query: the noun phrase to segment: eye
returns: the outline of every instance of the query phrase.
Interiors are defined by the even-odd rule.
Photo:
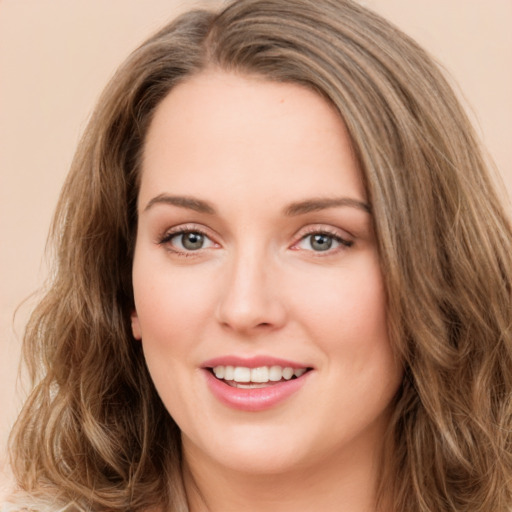
[[[197,230],[181,230],[169,233],[160,241],[161,244],[170,246],[175,252],[191,252],[212,247],[216,244],[205,234]]]
[[[352,247],[353,242],[344,239],[338,235],[325,232],[316,232],[304,235],[296,246],[297,248],[317,252],[325,252],[343,247]]]

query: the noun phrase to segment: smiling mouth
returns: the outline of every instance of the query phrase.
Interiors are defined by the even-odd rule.
[[[232,387],[243,389],[253,389],[262,388],[299,378],[312,368],[300,368],[284,367],[276,365],[253,368],[238,366],[220,365],[208,369],[217,379]]]

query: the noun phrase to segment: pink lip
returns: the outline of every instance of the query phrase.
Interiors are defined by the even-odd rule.
[[[255,368],[265,366],[273,366],[290,367],[295,369],[304,368],[308,368],[312,367],[309,365],[283,359],[267,356],[255,356],[248,358],[246,358],[230,355],[210,359],[202,364],[202,368],[213,368],[217,366],[238,366],[251,368]]]
[[[309,371],[305,373],[300,377],[286,381],[271,383],[266,387],[249,389],[233,387],[218,379],[214,376],[210,369],[216,366],[242,366],[252,368],[277,365],[282,367],[301,368],[311,368],[306,365],[287,360],[264,356],[245,359],[234,356],[225,356],[206,361],[202,366],[208,387],[214,396],[222,403],[233,409],[249,412],[257,412],[272,408],[282,402],[301,389],[313,372]]]

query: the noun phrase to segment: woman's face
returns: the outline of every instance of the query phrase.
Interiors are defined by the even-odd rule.
[[[138,204],[139,218],[133,272],[135,307],[131,320],[135,338],[141,339],[149,371],[165,406],[181,429],[185,457],[237,470],[259,473],[314,465],[351,454],[361,458],[379,448],[392,399],[401,381],[401,371],[393,356],[386,330],[386,302],[372,222],[360,174],[341,118],[320,96],[295,84],[282,84],[220,72],[203,73],[175,87],[157,108],[146,139]]]

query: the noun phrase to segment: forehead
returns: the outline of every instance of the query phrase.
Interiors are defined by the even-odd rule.
[[[210,71],[197,75],[175,87],[157,108],[146,138],[143,159],[140,196],[146,199],[161,192],[207,195],[229,191],[232,197],[255,197],[269,199],[278,191],[282,199],[297,200],[297,195],[324,196],[331,190],[364,199],[365,193],[348,134],[338,112],[318,94],[297,84],[281,83],[216,71]]]

